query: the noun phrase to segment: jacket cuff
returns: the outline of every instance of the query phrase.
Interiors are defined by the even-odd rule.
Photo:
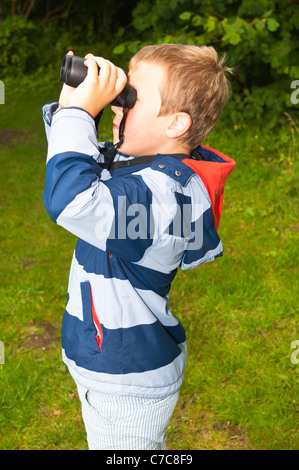
[[[80,153],[97,159],[99,152],[95,123],[94,119],[85,111],[80,108],[72,107],[68,108],[61,108],[58,112],[54,113],[51,124],[51,133],[49,139],[48,152],[47,161],[55,155],[67,152]]]

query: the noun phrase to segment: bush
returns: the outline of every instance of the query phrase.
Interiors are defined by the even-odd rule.
[[[17,75],[21,73],[27,73],[38,58],[35,45],[38,37],[38,30],[34,23],[22,17],[16,16],[8,17],[0,23],[0,44],[1,66],[1,71],[2,77],[8,74]]]
[[[296,60],[299,43],[298,37],[299,21],[299,5],[290,0],[264,0],[260,2],[249,0],[218,0],[212,3],[208,0],[141,0],[133,11],[133,29],[130,40],[121,43],[113,52],[124,54],[133,53],[147,43],[180,43],[202,45],[213,45],[220,54],[227,53],[231,66],[235,68],[236,76],[233,82],[235,119],[259,118],[267,111],[277,118],[287,108],[293,106],[290,98],[292,81],[299,78],[299,68]]]

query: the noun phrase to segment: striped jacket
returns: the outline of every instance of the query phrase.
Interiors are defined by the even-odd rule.
[[[125,162],[124,166],[109,170],[100,166],[105,160],[101,145],[97,141],[95,122],[88,113],[78,108],[63,109],[53,115],[57,104],[44,105],[43,112],[48,142],[44,204],[52,220],[77,236],[78,240],[75,248],[69,277],[68,298],[62,324],[62,355],[74,380],[89,389],[109,393],[149,397],[163,397],[177,391],[182,383],[187,356],[185,329],[169,309],[169,290],[178,268],[189,269],[222,256],[223,248],[217,232],[222,204],[224,182],[236,163],[223,154],[204,146],[198,147],[204,159],[199,161],[183,156],[156,155],[150,163],[118,153],[113,161]]]

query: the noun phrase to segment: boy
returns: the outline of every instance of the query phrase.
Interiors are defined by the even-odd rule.
[[[121,92],[127,81],[124,72],[108,61],[90,54],[86,56],[87,78],[75,89],[63,86],[57,113],[57,103],[45,106],[43,112],[49,142],[44,200],[48,213],[54,221],[79,237],[74,254],[69,278],[68,299],[62,325],[62,343],[63,357],[78,388],[89,449],[166,449],[165,432],[176,404],[183,378],[187,355],[185,332],[181,324],[170,312],[168,293],[178,267],[188,270],[222,255],[222,244],[217,233],[222,203],[224,182],[236,163],[215,150],[199,145],[212,130],[228,97],[228,86],[223,65],[213,48],[169,44],[142,48],[131,60],[129,70],[129,84],[137,90],[137,101],[131,110],[111,106],[115,114],[113,132],[114,150],[107,149],[107,144],[98,144],[95,123],[101,110]]]

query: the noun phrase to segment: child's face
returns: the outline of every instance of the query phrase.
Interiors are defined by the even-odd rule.
[[[167,142],[166,131],[169,124],[168,116],[158,117],[160,111],[161,103],[160,90],[164,80],[164,71],[162,67],[151,63],[141,62],[136,68],[129,72],[129,82],[137,91],[137,100],[133,108],[129,110],[127,115],[124,133],[124,143],[120,148],[120,152],[136,157],[144,155],[153,155],[157,153],[165,153],[166,147]],[[113,132],[113,143],[116,144],[119,140],[119,126],[123,115],[122,108],[118,107],[112,106],[112,110],[115,114]]]

